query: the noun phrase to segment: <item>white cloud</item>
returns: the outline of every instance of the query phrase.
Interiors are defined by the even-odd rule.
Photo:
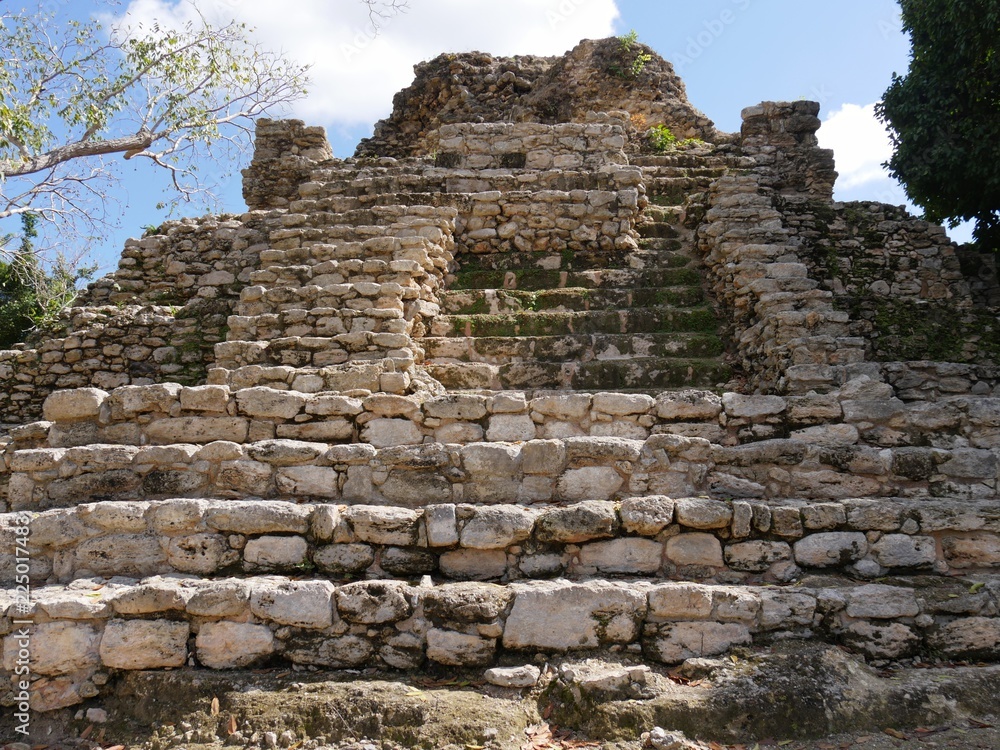
[[[861,105],[847,103],[830,115],[817,133],[821,147],[834,150],[837,170],[839,174],[837,186],[840,190],[850,190],[859,186],[891,179],[882,164],[892,156],[892,145],[884,125],[875,118],[875,104]]]
[[[615,0],[411,0],[408,11],[384,21],[377,35],[373,33],[366,6],[359,0],[288,0],[284,3],[269,0],[197,0],[197,9],[210,21],[218,24],[234,19],[254,28],[256,37],[267,47],[284,52],[300,63],[312,65],[308,99],[293,105],[293,113],[309,123],[336,126],[370,124],[389,113],[393,94],[413,81],[413,65],[442,53],[475,50],[501,55],[526,54],[556,55],[565,52],[582,39],[610,36],[619,13]],[[133,0],[126,9],[130,22],[159,20],[164,25],[180,24],[196,15],[190,4],[175,0]]]

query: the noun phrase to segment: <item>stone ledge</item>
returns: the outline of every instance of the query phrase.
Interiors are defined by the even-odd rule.
[[[976,503],[894,499],[815,503],[725,502],[703,498],[651,497],[631,498],[620,503],[590,501],[562,507],[485,506],[441,504],[418,510],[377,506],[307,505],[263,500],[175,500],[97,503],[41,513],[0,515],[0,534],[10,552],[0,555],[0,580],[14,581],[18,539],[26,539],[32,581],[68,581],[92,575],[146,575],[176,573],[213,576],[235,573],[319,573],[332,579],[412,577],[430,573],[454,580],[502,580],[609,575],[698,580],[789,582],[815,570],[869,579],[896,573],[955,575],[1000,568],[1000,512],[993,502]]]
[[[820,639],[843,644],[877,659],[932,652],[948,658],[1000,659],[1000,620],[997,616],[998,581],[994,578],[977,579],[976,594],[969,595],[970,580],[935,581],[931,586],[874,584],[836,588],[819,585],[790,589],[668,583],[572,582],[561,580],[500,586],[468,583],[412,586],[401,582],[365,581],[336,586],[324,581],[271,577],[206,581],[157,577],[139,582],[122,578],[81,580],[69,586],[49,586],[35,591],[32,606],[21,609],[10,592],[0,593],[4,675],[10,678],[23,650],[32,672],[32,708],[41,711],[68,706],[98,694],[109,673],[119,670],[164,669],[191,663],[214,669],[240,668],[273,660],[335,669],[369,665],[414,670],[426,661],[451,666],[490,666],[503,652],[558,653],[604,649],[640,651],[653,662],[676,663],[689,658],[726,654],[732,647],[790,637]]]

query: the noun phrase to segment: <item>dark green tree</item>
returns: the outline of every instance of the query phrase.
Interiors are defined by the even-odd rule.
[[[903,184],[910,199],[925,210],[926,219],[954,226],[965,220],[975,220],[974,237],[982,247],[1000,251],[1000,61],[1000,0],[900,0],[903,28],[911,37],[910,65],[906,76],[895,75],[876,111],[890,131],[895,151],[885,166]]]
[[[38,234],[38,218],[34,213],[20,214],[22,229],[20,238],[11,235],[0,239],[0,246],[17,243],[17,248],[0,257],[0,349],[5,349],[16,343],[23,342],[30,331],[52,322],[58,314],[76,296],[76,284],[79,280],[90,278],[95,268],[75,267],[59,255],[47,268],[42,265],[33,243]]]

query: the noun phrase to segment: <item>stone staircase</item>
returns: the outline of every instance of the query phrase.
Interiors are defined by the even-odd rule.
[[[718,392],[731,375],[720,321],[733,317],[706,294],[700,230],[714,210],[712,184],[758,164],[726,148],[618,161],[620,125],[601,121],[574,126],[468,126],[448,168],[415,159],[293,164],[301,178],[279,208],[251,206],[267,237],[240,293],[205,385],[158,383],[55,391],[45,400],[43,419],[12,428],[6,446],[6,512],[0,516],[0,576],[13,583],[26,565],[34,588],[27,602],[13,585],[0,592],[7,619],[4,669],[14,678],[17,618],[31,622],[31,707],[43,712],[101,700],[122,672],[157,669],[380,669],[465,668],[614,653],[660,666],[793,639],[836,644],[868,659],[996,660],[1000,655],[1000,397],[986,375],[965,389],[955,368],[926,378],[952,390],[931,396],[901,375],[894,386],[876,363],[862,363],[826,390],[785,395]],[[602,167],[591,170],[469,167],[466,145],[506,155],[559,128]],[[769,298],[774,310],[790,300],[788,287]],[[740,269],[766,281],[766,268]]]

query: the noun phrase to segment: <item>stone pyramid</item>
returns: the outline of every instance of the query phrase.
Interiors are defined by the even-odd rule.
[[[245,173],[246,214],[170,222],[126,244],[118,271],[91,286],[46,339],[0,354],[0,409],[7,428],[1,467],[5,701],[16,708],[24,679],[33,715],[94,705],[131,671],[174,669],[189,675],[251,667],[404,670],[526,664],[562,656],[620,653],[657,667],[793,639],[840,645],[872,661],[918,656],[990,662],[1000,659],[1000,384],[997,280],[992,260],[951,244],[943,230],[882,203],[833,203],[833,154],[817,148],[818,104],[768,102],[744,110],[741,134],[723,134],[691,106],[669,64],[657,57],[634,75],[615,68],[616,40],[584,43],[561,59],[447,55],[425,64],[355,159],[334,159],[321,129],[292,120],[258,122],[254,160]],[[656,124],[697,140],[661,154],[644,135]]]

